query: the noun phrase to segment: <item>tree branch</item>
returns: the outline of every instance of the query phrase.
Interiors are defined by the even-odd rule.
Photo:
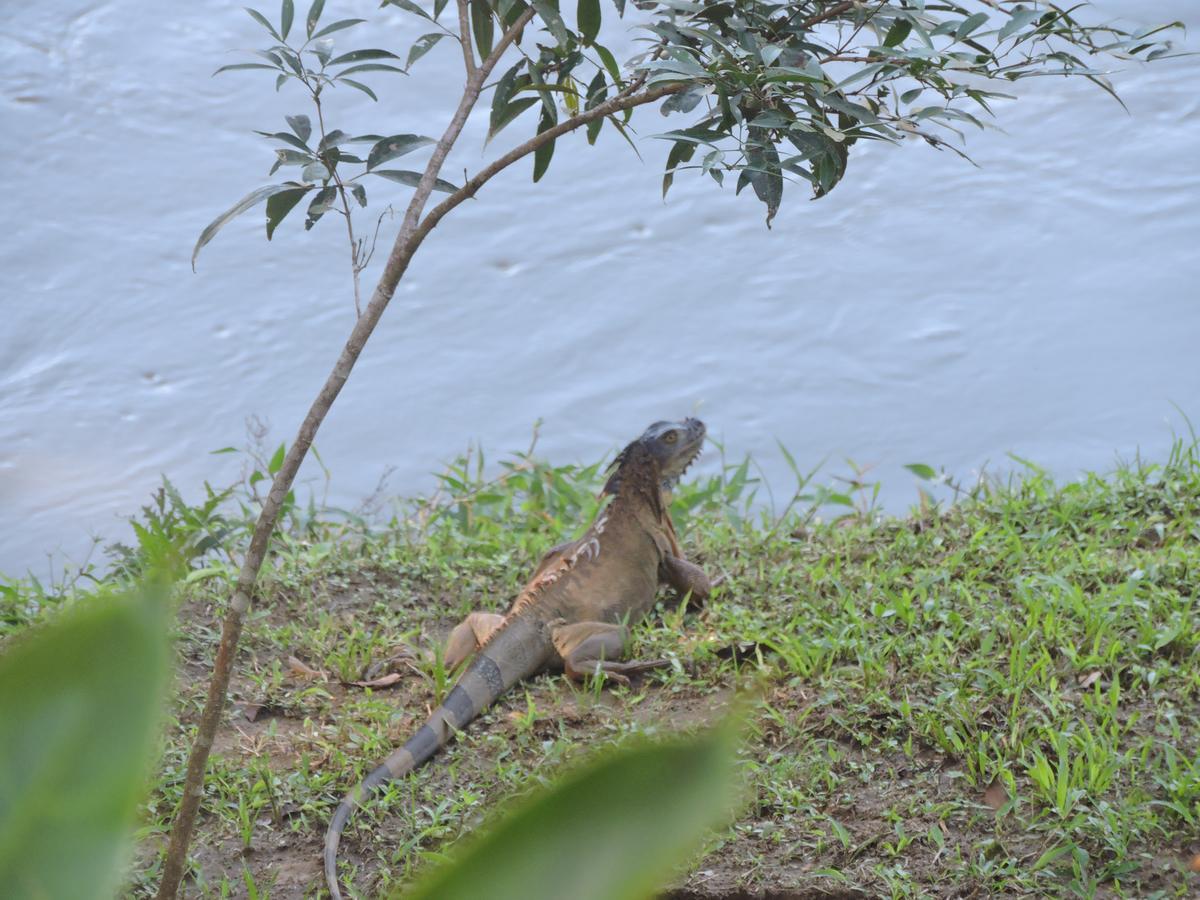
[[[462,46],[466,71],[468,78],[473,76],[476,69],[472,44],[469,16],[469,0],[457,0],[460,35],[460,42]]]
[[[418,232],[418,222],[444,160],[457,139],[489,73],[535,13],[530,7],[509,27],[486,60],[469,75],[460,104],[433,153],[412,198],[387,263],[365,312],[357,319],[335,365],[309,409],[265,499],[222,628],[222,633],[205,703],[189,759],[180,806],[173,825],[157,896],[158,900],[174,900],[185,870],[188,849],[204,787],[204,774],[223,709],[245,615],[250,605],[254,586],[267,554],[269,543],[285,499],[321,425],[393,295],[400,279],[426,231]]]
[[[421,223],[417,232],[421,240],[449,212],[465,200],[474,196],[480,188],[501,171],[556,138],[600,118],[655,101],[665,96],[682,91],[688,87],[688,83],[677,83],[658,86],[639,94],[634,92],[644,80],[642,76],[631,84],[629,89],[590,110],[568,119],[528,140],[491,163],[470,179],[459,189],[431,210]]]

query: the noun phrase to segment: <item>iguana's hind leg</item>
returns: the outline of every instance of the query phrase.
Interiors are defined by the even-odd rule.
[[[619,660],[629,645],[629,630],[624,626],[600,622],[581,622],[552,626],[550,631],[551,639],[562,660],[564,673],[574,680],[601,674],[619,683],[629,684],[629,675],[667,666],[671,663],[665,659],[623,662]]]
[[[452,670],[478,650],[504,621],[506,616],[493,613],[475,612],[470,614],[453,629],[448,639],[444,653],[444,665],[447,670]]]
[[[660,580],[664,581],[682,596],[690,594],[689,606],[699,606],[709,599],[712,588],[710,580],[701,567],[681,557],[670,555],[666,555],[660,565]]]

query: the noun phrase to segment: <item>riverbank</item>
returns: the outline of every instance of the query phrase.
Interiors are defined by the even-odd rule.
[[[803,486],[782,519],[766,517],[747,503],[755,485],[748,464],[680,489],[676,518],[687,553],[723,582],[707,608],[694,614],[668,603],[636,631],[635,656],[673,658],[679,665],[624,689],[579,688],[556,676],[538,678],[513,691],[434,762],[360,814],[345,836],[343,857],[358,866],[350,883],[370,895],[401,882],[513,798],[551,778],[563,763],[636,732],[662,732],[709,722],[739,687],[760,692],[743,760],[751,802],[677,881],[677,897],[718,897],[745,891],[797,897],[958,896],[1030,893],[1182,897],[1200,884],[1190,869],[1200,843],[1200,448],[1180,443],[1168,459],[1059,485],[1031,465],[1017,482],[980,485],[952,506],[923,501],[907,518],[877,518],[869,508],[869,489],[841,498]],[[320,843],[327,818],[342,792],[413,731],[448,687],[447,674],[427,654],[469,610],[503,608],[546,547],[574,533],[593,511],[600,466],[552,468],[518,456],[493,480],[470,459],[448,469],[434,498],[393,506],[389,519],[295,507],[246,629],[226,721],[218,736],[194,848],[196,882],[188,896],[246,895],[305,896],[318,892]],[[149,895],[180,786],[188,739],[202,701],[224,603],[255,499],[240,488],[193,506],[166,489],[140,518],[137,545],[117,552],[108,581],[135,574],[148,556],[180,546],[191,571],[180,598],[177,693],[156,780],[146,806],[128,892]],[[86,590],[87,577],[62,585],[0,580],[0,623],[12,635]]]

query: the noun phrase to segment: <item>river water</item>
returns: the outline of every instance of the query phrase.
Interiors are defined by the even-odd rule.
[[[981,169],[922,145],[856,147],[846,182],[819,203],[792,186],[770,232],[758,202],[685,172],[661,202],[662,141],[641,140],[644,163],[607,130],[596,148],[564,138],[542,184],[530,185],[528,162],[516,166],[442,223],[420,253],[317,442],[333,477],[330,502],[353,505],[391,468],[391,492],[427,491],[438,464],[477,440],[493,453],[525,446],[533,421],[543,419],[541,452],[553,460],[593,461],[659,418],[700,414],[733,457],[752,452],[780,493],[791,488],[777,439],[806,467],[827,459],[825,477],[847,472],[849,457],[883,482],[886,508],[902,511],[916,496],[905,462],[928,462],[968,481],[981,469],[1011,471],[1013,452],[1067,477],[1135,455],[1162,457],[1185,412],[1200,417],[1200,56],[1136,66],[1113,75],[1130,114],[1092,86],[1048,78],[1022,87],[1022,100],[999,107],[1000,131],[970,134],[968,148]],[[243,443],[248,416],[269,420],[274,442],[290,437],[336,355],[354,317],[341,224],[332,215],[310,234],[289,220],[267,244],[256,212],[225,228],[190,271],[189,252],[201,227],[266,178],[272,151],[252,130],[284,128],[283,115],[307,111],[298,94],[275,94],[265,72],[209,76],[231,48],[259,46],[257,27],[230,3],[61,2],[12,6],[0,27],[1,177],[10,215],[0,252],[0,571],[47,573],[48,557],[78,559],[93,536],[116,537],[165,472],[192,498],[203,482],[228,483],[242,464],[210,450]],[[460,80],[461,57],[444,41],[409,76],[375,76],[380,105],[344,89],[331,97],[331,126],[353,131],[440,133]],[[374,21],[340,45],[404,48],[426,28],[372,3],[331,0],[326,19],[360,15]],[[1196,16],[1193,0],[1108,0],[1101,11],[1142,23]],[[486,112],[472,119],[446,172],[453,180],[483,164]],[[372,210],[407,199],[406,188],[373,183]],[[643,136],[678,126],[642,110]],[[396,225],[385,220],[379,260]]]

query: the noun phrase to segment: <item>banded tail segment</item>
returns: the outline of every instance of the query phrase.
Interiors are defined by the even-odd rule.
[[[443,702],[409,740],[393,752],[341,801],[334,813],[326,834],[324,854],[325,877],[333,900],[341,900],[337,879],[336,860],[341,834],[354,810],[372,796],[381,785],[407,775],[434,756],[460,730],[489,707],[516,682],[535,673],[545,666],[551,646],[547,638],[533,633],[538,630],[535,624],[518,618],[506,623],[489,643],[487,650],[478,654]]]

